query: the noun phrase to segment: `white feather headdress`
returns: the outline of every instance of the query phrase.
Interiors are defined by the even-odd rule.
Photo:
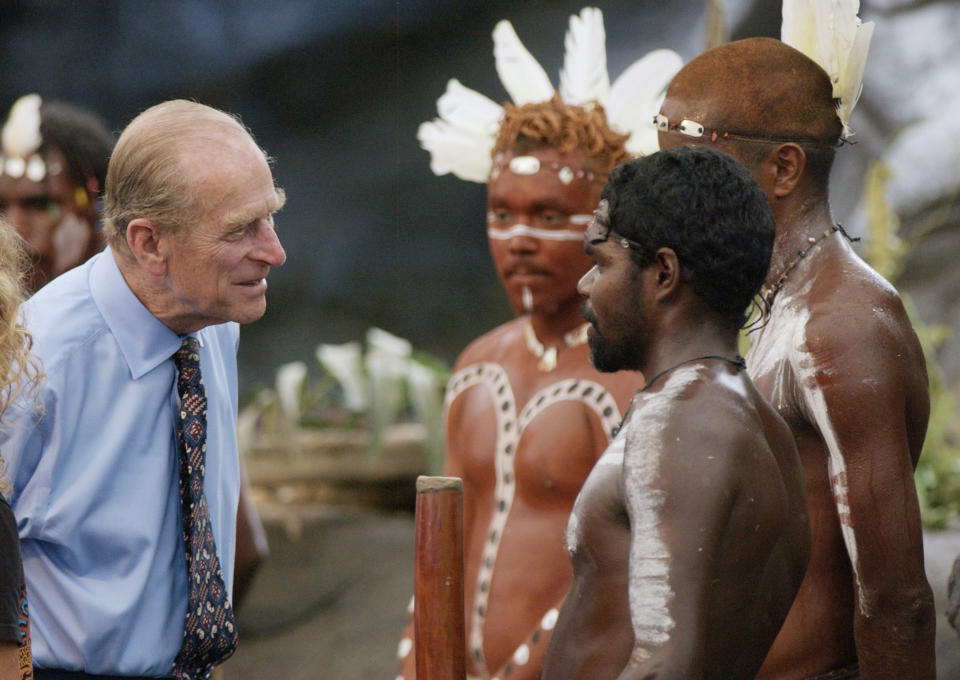
[[[40,110],[42,103],[41,97],[35,93],[21,96],[11,107],[8,118],[0,133],[0,173],[5,174],[15,179],[25,176],[32,181],[39,182],[46,176],[47,170],[45,162],[37,152],[42,143]]]
[[[833,97],[838,100],[837,113],[843,125],[842,138],[846,139],[853,134],[849,126],[850,117],[862,91],[862,79],[874,26],[873,22],[862,23],[857,14],[859,10],[859,0],[783,0],[781,37],[782,41],[800,51],[820,65],[829,75],[833,88]]]
[[[571,17],[565,40],[565,55],[559,82],[559,95],[566,104],[590,106],[597,102],[605,108],[609,125],[619,133],[630,133],[625,147],[631,154],[640,155],[656,151],[658,147],[656,127],[650,122],[658,110],[667,85],[682,65],[682,60],[673,50],[661,49],[652,51],[626,69],[611,86],[607,70],[604,25],[600,9],[588,7]],[[452,173],[461,179],[482,183],[488,180],[492,162],[491,153],[503,113],[503,107],[452,78],[437,103],[439,117],[420,125],[417,136],[423,148],[431,153],[431,170],[438,175]],[[550,100],[556,90],[543,68],[522,44],[509,20],[498,22],[493,32],[495,62],[498,75],[513,103],[517,105]]]

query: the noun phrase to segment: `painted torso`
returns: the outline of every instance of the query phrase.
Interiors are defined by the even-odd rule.
[[[852,518],[848,474],[850,450],[841,441],[840,428],[857,422],[893,417],[910,419],[920,412],[920,387],[913,384],[926,381],[920,350],[894,290],[862,262],[839,235],[834,235],[794,271],[796,281],[777,293],[767,324],[751,337],[753,343],[746,357],[748,370],[756,386],[791,427],[804,470],[814,547],[807,573],[792,610],[758,678],[804,677],[857,662],[853,623],[855,608],[868,617],[873,607],[869,594],[862,589],[856,518]],[[900,401],[895,413],[885,409],[879,400],[871,404],[853,395],[894,393]],[[915,428],[908,433],[914,465],[924,436]]]
[[[643,677],[655,667],[670,677],[752,677],[791,602],[803,572],[806,527],[799,467],[788,430],[742,376],[726,366],[697,363],[674,369],[659,388],[637,395],[622,428],[591,473],[573,508],[566,537],[576,575],[557,625],[544,677],[566,680],[601,677]]]
[[[590,366],[587,346],[560,349],[556,370],[541,372],[522,340],[520,323],[514,321],[480,339],[465,352],[446,392],[449,471],[464,478],[465,590],[469,675],[487,677],[508,663],[519,667],[540,657],[547,642],[560,605],[573,575],[564,546],[564,530],[574,501],[582,485],[619,424],[622,410],[643,379],[636,373],[600,374]]]

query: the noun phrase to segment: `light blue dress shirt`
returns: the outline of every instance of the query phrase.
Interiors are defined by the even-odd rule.
[[[30,606],[33,659],[37,666],[115,675],[168,677],[182,641],[187,600],[186,575],[178,486],[176,370],[172,358],[182,339],[153,316],[129,289],[108,249],[85,264],[53,280],[25,304],[23,314],[47,378],[32,400],[21,398],[8,410],[0,440],[13,488],[10,499],[18,522]],[[199,330],[200,362],[208,404],[207,458],[205,484],[214,537],[227,587],[232,585],[239,478],[236,436],[238,325],[228,323]]]

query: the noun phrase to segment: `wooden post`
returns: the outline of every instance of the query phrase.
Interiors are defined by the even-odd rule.
[[[418,680],[465,680],[465,639],[463,565],[463,519],[462,482],[461,478],[419,476],[416,483],[414,617],[416,671]]]

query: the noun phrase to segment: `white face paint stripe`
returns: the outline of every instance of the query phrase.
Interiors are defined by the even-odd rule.
[[[493,240],[509,240],[516,237],[523,236],[542,240],[583,242],[584,235],[583,231],[569,230],[553,230],[536,228],[521,224],[516,224],[507,229],[500,229],[488,228],[487,233],[488,237]]]

